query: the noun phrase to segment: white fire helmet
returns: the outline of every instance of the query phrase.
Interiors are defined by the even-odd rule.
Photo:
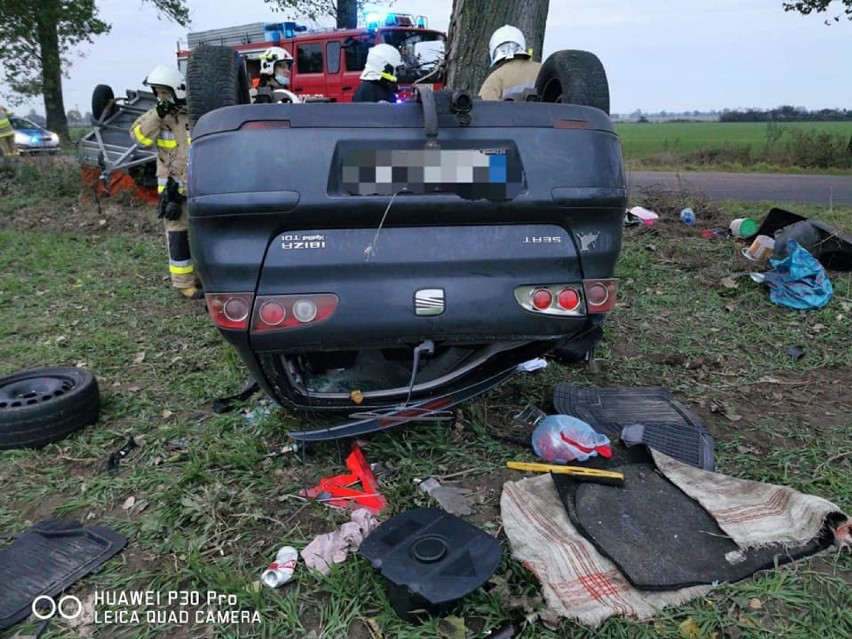
[[[270,47],[260,55],[260,73],[271,76],[274,75],[274,68],[276,63],[282,61],[288,62],[292,64],[293,60],[292,56],[287,50],[280,47]]]
[[[403,63],[400,52],[394,46],[387,44],[377,44],[368,50],[365,67],[360,77],[363,80],[379,80],[383,79],[393,83],[397,81],[397,74]]]
[[[142,83],[146,86],[163,86],[171,88],[174,91],[176,100],[186,100],[186,84],[183,76],[177,68],[166,65],[160,65],[153,69],[148,75]]]
[[[510,25],[505,25],[495,30],[489,41],[489,48],[491,63],[492,66],[498,62],[505,59],[510,59],[519,56],[530,57],[526,47],[525,37],[519,29]]]

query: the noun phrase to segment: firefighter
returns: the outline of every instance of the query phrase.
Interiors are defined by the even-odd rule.
[[[527,89],[534,89],[541,64],[531,59],[531,54],[527,49],[524,35],[517,27],[505,25],[494,31],[489,42],[489,49],[492,71],[483,84],[478,95],[485,100],[496,100],[513,99]]]
[[[2,104],[0,106],[0,156],[6,157],[17,156],[18,153],[14,135],[15,133],[9,119],[8,114]]]
[[[293,56],[286,50],[279,47],[269,47],[260,57],[260,87],[268,86],[272,89],[289,89],[290,85],[290,79],[293,62]]]
[[[402,64],[402,59],[399,51],[393,46],[386,44],[377,44],[368,50],[365,67],[360,77],[361,81],[353,97],[353,102],[388,102],[392,103],[396,102],[397,79],[396,75]]]
[[[186,186],[190,129],[189,120],[186,108],[186,86],[184,78],[177,68],[161,65],[152,70],[142,84],[151,87],[157,98],[157,104],[138,118],[132,125],[130,133],[132,139],[143,147],[157,146],[157,178],[160,197],[157,216],[164,221],[169,257],[169,269],[173,286],[187,299],[199,299],[203,297],[201,285],[196,275],[189,244],[186,204]]]

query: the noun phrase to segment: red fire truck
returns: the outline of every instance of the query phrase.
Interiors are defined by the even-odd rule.
[[[399,13],[378,14],[372,13],[365,16],[363,25],[356,29],[326,29],[310,31],[294,22],[270,23],[256,23],[188,34],[188,48],[177,51],[178,67],[186,75],[187,62],[193,48],[203,45],[229,46],[240,52],[244,59],[250,82],[259,79],[260,55],[271,46],[281,47],[290,53],[294,60],[290,90],[303,101],[350,102],[365,64],[368,49],[378,43],[390,44],[400,51],[405,69],[398,81],[403,100],[413,84],[430,84],[436,91],[444,86],[440,64],[443,59],[446,38],[444,33],[428,29],[425,17]]]
[[[185,75],[192,50],[201,45],[229,46],[239,52],[245,62],[246,80],[253,83],[259,78],[260,55],[272,45],[286,49],[294,58],[290,89],[302,102],[351,102],[365,63],[368,49],[375,44],[386,43],[398,48],[403,59],[404,71],[398,75],[400,100],[408,99],[413,83],[430,85],[435,91],[443,88],[443,62],[446,40],[445,33],[429,29],[425,17],[399,13],[377,14],[367,14],[359,28],[310,30],[293,22],[255,23],[187,34],[187,48],[176,51],[178,66]],[[156,103],[155,95],[148,89],[127,91],[126,97],[117,97],[110,86],[101,84],[94,89],[92,100],[93,129],[80,140],[79,147],[85,182],[91,185],[96,194],[129,192],[138,197],[156,202],[155,151],[134,144],[127,132],[135,119]]]

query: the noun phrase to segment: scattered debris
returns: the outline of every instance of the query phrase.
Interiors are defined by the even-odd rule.
[[[261,583],[272,588],[278,588],[292,579],[298,559],[298,551],[289,545],[278,549],[275,560],[263,572],[261,576]]]
[[[27,618],[41,602],[49,612],[53,600],[84,576],[96,571],[107,561],[126,546],[128,539],[106,527],[83,527],[76,521],[52,519],[39,522],[19,535],[12,543],[0,550],[0,583],[4,584],[2,603],[0,607],[0,630],[7,628]],[[78,606],[82,611],[83,605],[78,598],[72,597],[71,607]]]
[[[377,523],[370,511],[365,508],[359,508],[351,513],[351,521],[342,525],[340,530],[319,535],[301,551],[302,558],[308,567],[316,570],[326,576],[330,574],[332,565],[343,563],[350,552],[358,550],[364,540],[376,527]]]
[[[352,509],[365,508],[374,514],[378,514],[387,504],[386,498],[379,492],[378,483],[360,448],[357,443],[353,443],[352,451],[346,460],[346,466],[353,472],[322,479],[316,487],[300,491],[301,496],[323,502],[327,505],[335,507]],[[359,482],[365,490],[358,490],[350,487]]]
[[[513,421],[513,425],[532,429],[536,427],[541,420],[547,417],[546,413],[533,404],[528,404],[521,412],[514,416]]]
[[[118,474],[120,462],[132,451],[139,445],[132,435],[131,435],[124,446],[111,454],[106,464],[106,470],[110,475],[114,476]]]
[[[473,501],[472,496],[475,492],[468,489],[460,488],[440,483],[437,479],[431,477],[419,482],[419,488],[436,500],[441,507],[447,512],[459,516],[465,516],[473,514]]]
[[[775,240],[769,236],[763,235],[758,235],[749,246],[742,249],[742,253],[745,258],[756,263],[763,263],[767,261],[771,255],[775,247]]]
[[[443,616],[448,615],[462,598],[481,587],[497,569],[502,556],[502,548],[494,537],[453,515],[438,509],[414,509],[402,513],[381,524],[361,545],[359,554],[370,562],[384,577],[388,598],[394,610],[402,619],[414,623],[422,621],[422,615]]]
[[[808,310],[821,308],[829,302],[833,294],[833,288],[824,268],[813,256],[795,242],[790,240],[788,248],[789,255],[782,260],[772,260],[773,271],[764,274],[764,283],[770,288],[770,300],[777,305],[798,310]]]
[[[788,349],[787,354],[794,360],[799,360],[805,355],[806,351],[804,347],[798,345],[794,345]]]
[[[592,457],[600,455],[605,458],[612,457],[610,439],[606,436],[597,432],[587,423],[575,417],[568,415],[560,414],[547,416],[537,425],[532,436],[532,448],[539,457],[547,462],[565,463],[573,461],[585,461]]]

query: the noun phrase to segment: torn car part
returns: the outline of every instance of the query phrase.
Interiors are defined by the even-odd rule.
[[[500,545],[495,538],[457,517],[438,509],[414,509],[402,513],[383,523],[366,538],[359,549],[359,554],[370,562],[383,576],[389,601],[395,612],[404,620],[415,623],[422,621],[425,615],[440,616],[448,614],[461,599],[483,585],[498,567],[502,554]]]

